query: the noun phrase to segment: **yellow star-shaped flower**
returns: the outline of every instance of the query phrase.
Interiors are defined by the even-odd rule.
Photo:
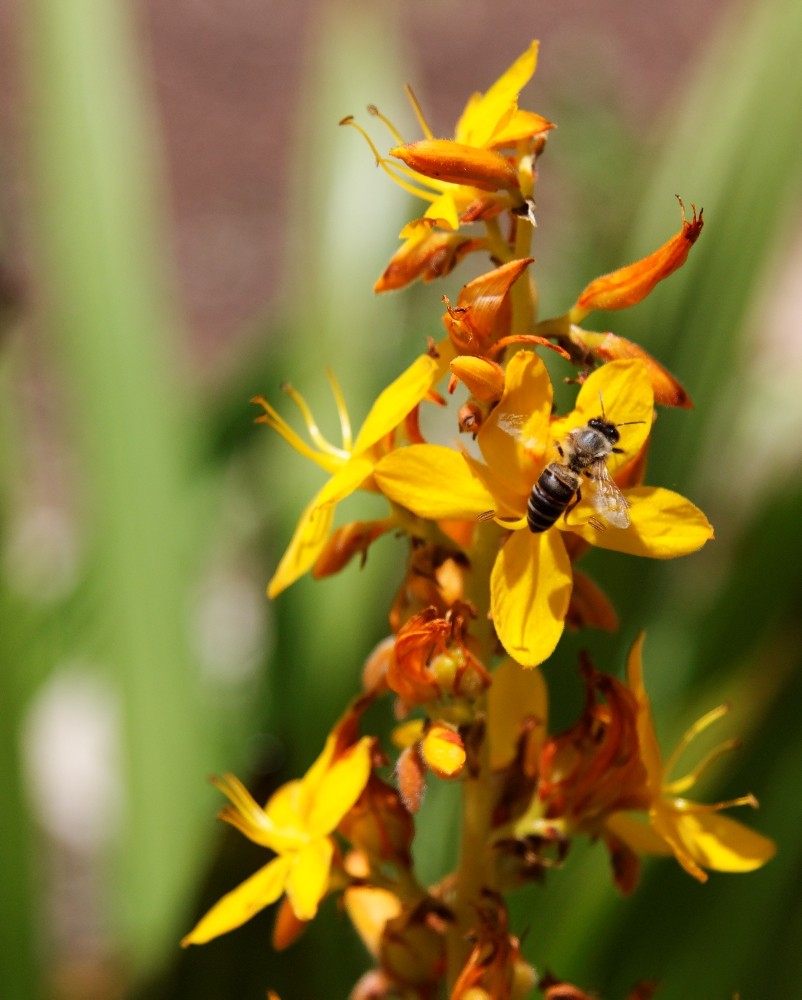
[[[232,801],[219,816],[254,842],[275,852],[276,856],[252,876],[217,902],[182,941],[182,945],[202,944],[238,927],[285,893],[296,917],[301,920],[311,920],[327,890],[334,846],[331,835],[362,793],[370,775],[372,738],[366,737],[337,755],[337,735],[332,733],[321,754],[303,778],[287,783],[275,792],[264,808],[260,807],[237,778],[229,774],[213,783]]]
[[[678,753],[672,754],[667,764],[663,763],[654,727],[649,700],[644,687],[642,659],[643,634],[632,647],[627,664],[628,686],[638,701],[637,727],[641,759],[646,770],[649,805],[647,826],[628,813],[617,813],[606,820],[605,827],[638,853],[673,853],[684,869],[701,882],[707,881],[706,869],[727,872],[748,872],[760,867],[773,857],[776,849],[773,841],[719,812],[722,808],[738,805],[758,806],[751,794],[731,801],[709,805],[690,801],[683,796],[693,785],[708,761],[685,777],[670,780],[669,776]],[[726,709],[719,709],[707,714],[695,724],[677,748],[682,751],[694,735],[721,716]]]
[[[400,234],[405,241],[374,288],[377,292],[398,288],[420,277],[430,280],[448,273],[463,255],[484,246],[482,239],[470,240],[454,235],[461,225],[489,218],[509,209],[521,215],[532,215],[534,178],[531,152],[535,140],[554,127],[546,118],[518,107],[519,93],[535,73],[539,43],[534,40],[485,93],[475,93],[468,101],[450,139],[436,139],[411,91],[407,90],[425,137],[415,142],[405,142],[396,128],[374,106],[369,110],[387,125],[398,144],[389,152],[393,160],[381,155],[365,130],[350,115],[340,123],[356,127],[370,145],[377,162],[401,188],[429,203],[424,216],[409,223]],[[514,156],[501,151],[514,149]]]
[[[312,499],[302,514],[292,539],[268,586],[268,596],[274,598],[308,571],[323,552],[330,535],[336,505],[359,488],[374,488],[371,477],[375,464],[388,448],[387,438],[425,397],[443,373],[449,354],[447,350],[437,358],[423,354],[377,398],[357,435],[353,439],[347,411],[337,386],[333,383],[341,423],[342,445],[334,446],[323,437],[306,403],[295,390],[287,389],[304,416],[312,443],[308,444],[293,430],[262,396],[253,399],[265,411],[256,419],[273,428],[299,452],[329,473],[331,477]]]
[[[628,506],[630,525],[624,529],[601,526],[587,496],[550,529],[536,534],[526,529],[526,511],[530,493],[546,465],[559,458],[557,448],[568,432],[605,413],[606,419],[618,425],[630,424],[620,436],[621,453],[611,455],[607,465],[612,477],[640,452],[648,436],[653,416],[653,393],[646,368],[640,360],[614,361],[594,371],[582,385],[573,411],[565,417],[551,420],[553,393],[548,373],[540,357],[522,350],[511,358],[506,370],[504,396],[480,429],[477,440],[484,462],[448,447],[426,444],[399,449],[380,460],[375,470],[376,483],[389,498],[427,519],[475,519],[492,508],[499,523],[514,530],[502,541],[491,575],[491,610],[498,636],[509,654],[525,666],[539,665],[552,653],[562,633],[573,584],[571,561],[564,536],[573,535],[599,547],[653,558],[670,558],[695,551],[714,535],[704,514],[683,497],[662,488],[636,486],[622,491]]]

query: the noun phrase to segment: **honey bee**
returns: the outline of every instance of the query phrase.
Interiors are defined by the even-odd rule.
[[[620,438],[618,428],[624,424],[614,424],[605,418],[602,407],[602,416],[590,419],[588,423],[569,432],[558,447],[561,460],[550,463],[543,471],[532,489],[528,502],[526,516],[527,525],[533,533],[540,533],[553,526],[561,515],[567,516],[582,498],[582,489],[586,484],[591,504],[596,512],[609,525],[623,529],[630,525],[629,503],[611,477],[606,464],[611,454],[622,453],[623,449],[616,447]],[[594,518],[591,522],[597,527],[604,526]]]

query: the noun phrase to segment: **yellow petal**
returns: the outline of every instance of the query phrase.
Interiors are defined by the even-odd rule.
[[[523,666],[537,666],[553,652],[562,633],[572,586],[571,565],[559,532],[549,531],[534,535],[525,529],[512,532],[498,554],[491,575],[491,610],[498,635],[507,652]]]
[[[626,529],[611,527],[601,530],[588,523],[576,523],[585,513],[588,517],[594,512],[585,498],[569,518],[568,529],[600,548],[653,558],[672,558],[696,551],[714,536],[714,531],[704,514],[687,499],[669,490],[650,487],[637,487],[623,492],[630,505],[631,525]],[[559,527],[566,526],[562,520]]]
[[[627,423],[631,425],[622,428],[619,445],[624,454],[611,456],[607,466],[613,473],[640,450],[650,433],[653,420],[654,396],[646,365],[641,359],[627,359],[609,362],[592,372],[580,389],[574,410],[569,414],[552,422],[551,433],[556,441],[561,441],[570,431],[587,423],[590,419],[604,416],[613,423]]]
[[[366,459],[351,458],[323,487],[306,508],[301,516],[292,539],[268,587],[268,597],[273,598],[310,570],[324,549],[329,537],[336,503],[356,490],[372,472],[372,463]]]
[[[324,774],[309,805],[310,809],[307,820],[307,830],[312,837],[319,837],[331,833],[360,796],[367,782],[371,768],[370,758],[372,738],[365,737],[335,760]]]
[[[411,510],[420,517],[431,519],[471,519],[494,507],[493,498],[470,470],[461,452],[440,445],[422,444],[397,449],[380,460],[375,469],[375,479],[382,492],[393,501]]]
[[[455,187],[443,192],[430,204],[425,213],[424,217],[444,229],[455,231],[459,229],[460,223],[461,207],[457,205],[458,193],[463,190]],[[403,237],[408,232],[409,226],[400,232]]]
[[[474,476],[480,481],[487,491],[492,502],[492,506],[487,508],[488,511],[493,510],[495,515],[508,521],[514,521],[522,517],[525,511],[528,494],[511,491],[508,487],[508,477],[504,479],[499,478],[505,470],[499,465],[492,468],[478,461],[465,452],[464,458]]]
[[[216,903],[181,942],[182,946],[205,943],[240,926],[266,906],[278,899],[284,890],[291,864],[287,857],[279,857],[274,859]]]
[[[386,922],[401,914],[401,903],[396,895],[385,889],[369,886],[350,886],[344,893],[344,902],[346,911],[361,939],[372,956],[377,959]]]
[[[551,443],[549,425],[553,396],[551,382],[543,361],[531,351],[518,351],[510,360],[506,369],[504,394],[498,405],[481,427],[477,440],[487,463],[509,492],[527,497],[543,466],[557,456],[548,453]],[[525,499],[520,511],[525,507]]]
[[[298,919],[308,921],[316,915],[319,904],[327,890],[333,850],[333,842],[328,837],[311,841],[293,856],[286,883],[286,893],[293,911]]]
[[[471,394],[477,399],[484,402],[493,402],[499,399],[504,391],[505,376],[503,368],[495,362],[483,357],[467,355],[461,355],[454,359],[450,366],[452,373],[460,379],[466,386]]]
[[[491,137],[490,144],[492,148],[500,148],[507,147],[554,128],[554,124],[537,114],[529,111],[517,110],[510,118],[506,124],[495,131]]]
[[[302,780],[295,779],[279,787],[270,797],[264,810],[273,826],[272,830],[262,836],[262,841],[278,853],[283,853],[298,846],[305,835],[305,809],[304,804],[306,800]]]
[[[536,69],[539,43],[533,40],[530,45],[483,95],[475,94],[469,101],[456,127],[455,138],[460,142],[481,146],[491,142],[495,133],[505,126],[517,109],[517,100],[521,90],[532,77]]]
[[[759,868],[774,856],[776,849],[774,842],[737,821],[714,811],[672,811],[670,815],[674,834],[687,855],[701,868],[725,872],[747,872]]]
[[[421,402],[445,368],[446,362],[427,355],[420,355],[412,365],[381,392],[371,408],[354,444],[353,453],[357,455],[365,451],[400,424],[416,405]]]
[[[297,793],[293,800],[294,806],[300,815],[307,816],[320,787],[332,763],[337,742],[335,733],[330,733],[327,738],[322,751],[310,766],[302,779],[287,784],[277,791],[269,800],[268,809],[272,815],[279,796],[283,790],[297,785]]]
[[[662,794],[663,768],[661,754],[654,727],[649,699],[645,689],[643,674],[643,660],[642,653],[646,633],[640,632],[629,652],[627,660],[627,684],[638,702],[637,727],[641,758],[647,772],[648,783],[652,799],[657,802]]]
[[[627,813],[620,812],[608,817],[604,824],[605,828],[625,843],[637,853],[642,855],[669,856],[673,853],[671,845],[662,837],[646,822]]]
[[[492,675],[492,684],[488,692],[488,717],[487,721],[491,768],[497,770],[508,766],[515,757],[523,725],[530,720],[534,722],[536,729],[544,735],[548,710],[548,698],[546,685],[540,670],[524,670],[519,663],[510,658],[506,658]]]
[[[423,735],[424,729],[424,720],[419,718],[408,720],[393,728],[391,735],[391,740],[394,746],[400,749],[404,749],[415,744]]]

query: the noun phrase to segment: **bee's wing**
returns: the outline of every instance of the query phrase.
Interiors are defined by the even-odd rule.
[[[629,510],[630,504],[610,475],[605,460],[601,459],[593,464],[588,471],[589,491],[589,499],[595,511],[599,514],[611,525],[618,528],[625,528],[629,526],[630,522]]]

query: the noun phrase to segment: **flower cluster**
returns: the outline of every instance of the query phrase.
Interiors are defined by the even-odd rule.
[[[309,434],[306,440],[261,396],[258,417],[329,476],[307,507],[267,589],[273,598],[307,572],[318,578],[337,573],[384,535],[402,536],[403,582],[388,599],[390,635],[366,658],[362,692],[334,729],[306,777],[281,787],[262,809],[233,775],[215,783],[231,802],[220,816],[273,855],[263,868],[215,905],[183,942],[196,945],[234,928],[283,895],[274,940],[280,948],[292,942],[328,893],[343,892],[344,906],[376,965],[356,986],[352,998],[431,998],[445,980],[451,1000],[523,998],[535,982],[551,999],[586,996],[572,984],[534,973],[510,928],[503,893],[565,863],[575,837],[601,839],[610,853],[614,883],[625,893],[635,890],[642,855],[672,855],[691,876],[703,882],[711,871],[751,871],[772,857],[773,843],[720,812],[729,806],[757,805],[752,795],[707,806],[684,797],[717,752],[685,776],[671,777],[680,751],[724,710],[705,715],[663,763],[643,679],[642,636],[629,654],[626,683],[583,661],[584,706],[576,723],[560,733],[550,729],[547,685],[538,667],[552,655],[565,629],[617,629],[618,615],[608,596],[579,566],[589,546],[657,560],[689,555],[714,536],[707,518],[692,502],[660,485],[647,485],[646,460],[657,406],[691,406],[680,383],[640,346],[611,332],[583,328],[589,314],[634,306],[684,263],[704,224],[697,210],[664,245],[643,259],[591,281],[563,314],[540,319],[531,256],[538,165],[553,124],[518,105],[519,93],[535,71],[538,43],[533,43],[487,92],[471,97],[449,140],[435,138],[410,90],[424,138],[408,143],[375,107],[369,111],[389,129],[393,145],[386,157],[352,116],[343,121],[366,137],[379,165],[400,185],[427,203],[426,211],[402,230],[402,244],[375,285],[379,292],[446,276],[468,255],[489,254],[491,268],[463,286],[454,304],[447,300],[442,332],[377,399],[355,437],[337,382],[330,376],[342,426],[339,446],[326,439],[301,394],[285,386]],[[458,866],[433,886],[420,883],[411,852],[420,801],[430,781],[459,782],[464,803]],[[383,496],[386,510],[378,520],[334,523],[335,507],[359,489]],[[390,747],[361,732],[367,705],[391,698],[397,722]],[[554,373],[567,367],[578,390],[567,412],[555,412]],[[447,409],[454,421],[446,437],[427,432],[426,403]],[[642,983],[631,996],[649,997],[654,986]]]

